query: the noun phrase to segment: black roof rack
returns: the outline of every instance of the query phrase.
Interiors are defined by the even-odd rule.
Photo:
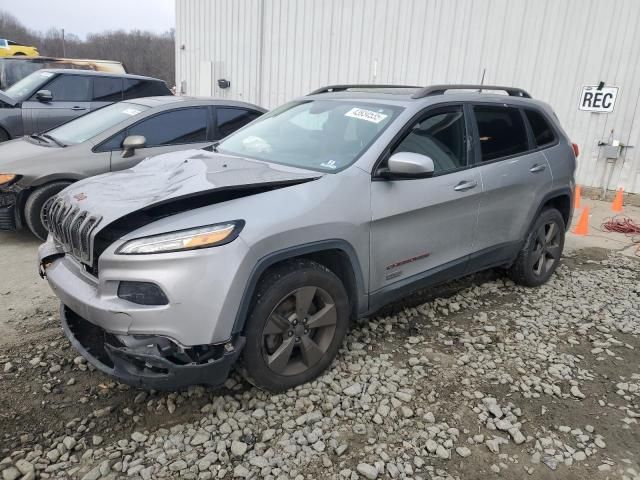
[[[311,95],[323,93],[345,91],[351,89],[420,89],[424,88],[420,86],[402,85],[374,84],[342,84],[338,85],[331,85],[322,87],[309,93],[308,95]]]
[[[486,85],[460,84],[444,84],[442,85],[434,85],[422,88],[417,92],[412,95],[413,99],[423,98],[428,96],[445,94],[444,93],[449,90],[476,90],[481,91],[485,90],[504,91],[510,96],[526,98],[531,98],[530,94],[524,90],[519,88],[513,87]]]

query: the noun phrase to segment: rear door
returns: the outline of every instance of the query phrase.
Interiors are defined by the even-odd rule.
[[[49,90],[53,97],[52,101],[44,102],[36,99],[36,94],[22,104],[23,115],[25,127],[25,135],[50,129],[89,112],[90,108],[92,92],[92,77],[85,75],[75,75],[63,74],[55,76],[50,82],[43,85],[39,90]]]
[[[193,107],[172,110],[159,113],[142,120],[103,143],[101,149],[111,150],[111,170],[114,171],[129,168],[148,157],[177,150],[196,149],[209,145],[210,115],[207,107]],[[143,135],[146,140],[146,147],[136,150],[133,156],[124,159],[121,154],[122,150],[121,145],[125,138],[130,135]]]
[[[390,147],[390,154],[405,151],[429,156],[434,162],[435,172],[431,178],[388,181],[374,178],[371,185],[371,274],[370,285],[373,293],[399,289],[406,285],[429,279],[438,280],[459,276],[463,273],[474,242],[481,192],[480,180],[471,156],[470,127],[462,104],[431,108],[412,124],[404,135]]]
[[[483,190],[480,206],[477,239],[474,252],[480,263],[475,265],[476,269],[492,264],[498,264],[502,261],[511,259],[519,247],[530,222],[546,193],[552,188],[552,177],[549,165],[542,149],[535,145],[523,111],[513,106],[492,103],[494,104],[477,104],[473,106],[476,143],[480,145],[477,153]]]
[[[91,110],[95,110],[112,103],[118,102],[123,99],[123,81],[121,77],[115,77],[97,76],[93,78],[93,88],[92,99],[90,107]]]

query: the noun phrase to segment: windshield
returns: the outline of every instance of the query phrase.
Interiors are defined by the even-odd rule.
[[[56,74],[48,71],[36,71],[18,81],[5,91],[6,94],[18,100],[23,100]]]
[[[62,143],[69,145],[78,144],[90,139],[101,133],[122,122],[140,114],[150,107],[127,102],[120,102],[118,103],[109,105],[100,109],[77,118],[59,127],[53,129],[47,132],[51,136]]]
[[[387,105],[338,100],[308,100],[289,103],[265,115],[255,122],[233,134],[220,143],[216,150],[224,153],[324,172],[334,172],[345,168],[352,164],[373,142],[384,130],[401,110],[401,108]]]

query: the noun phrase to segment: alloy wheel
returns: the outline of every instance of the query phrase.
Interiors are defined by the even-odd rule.
[[[316,365],[323,357],[332,344],[335,335],[337,322],[337,313],[335,303],[331,296],[324,290],[318,287],[306,286],[295,290],[280,300],[267,319],[262,335],[262,353],[268,368],[280,375],[286,376],[297,375]]]
[[[54,200],[53,196],[47,200],[46,201],[43,205],[40,211],[40,219],[42,224],[47,231],[49,231],[48,214],[48,212]]]
[[[556,262],[559,261],[561,254],[561,230],[559,225],[554,220],[543,224],[536,230],[532,255],[532,269],[534,274],[538,276],[543,276],[552,269]]]

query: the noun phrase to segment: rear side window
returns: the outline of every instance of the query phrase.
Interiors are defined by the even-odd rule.
[[[41,89],[51,90],[54,102],[63,101],[74,102],[87,102],[91,100],[92,88],[92,77],[84,75],[60,75]]]
[[[163,82],[137,79],[125,78],[124,81],[124,100],[152,96],[163,96],[171,93]]]
[[[116,102],[122,100],[122,78],[104,77],[94,77],[93,88],[93,101],[102,102]]]
[[[184,109],[165,112],[140,122],[129,129],[126,135],[143,135],[146,139],[146,146],[150,147],[168,145],[175,145],[202,142],[206,142],[207,124],[207,109],[203,108],[193,108],[191,109]]]
[[[555,139],[554,131],[544,116],[538,112],[533,110],[525,109],[525,113],[532,130],[536,146],[541,147],[553,143]]]
[[[528,139],[522,115],[517,108],[498,106],[474,106],[474,111],[477,123],[481,150],[481,160],[485,162],[522,153],[528,151]]]
[[[224,138],[255,119],[259,117],[261,113],[254,111],[236,108],[216,107],[216,115],[218,131],[218,138]]]

